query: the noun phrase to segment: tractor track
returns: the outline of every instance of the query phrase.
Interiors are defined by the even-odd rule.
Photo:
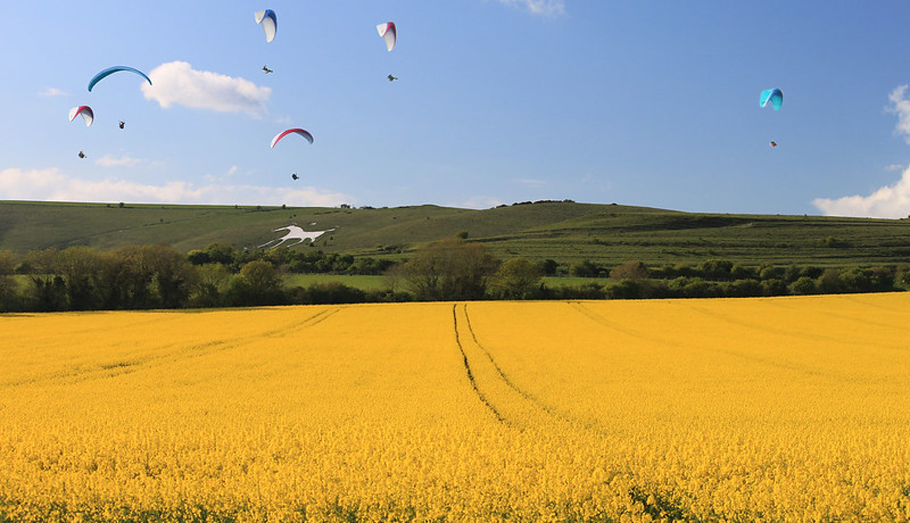
[[[461,304],[461,311],[455,303],[452,308],[456,342],[461,353],[464,365],[473,389],[483,403],[496,417],[500,422],[521,429],[527,428],[531,424],[548,423],[565,424],[602,434],[606,433],[594,424],[564,413],[545,403],[533,394],[517,385],[499,365],[489,350],[481,344],[471,323],[467,304]],[[480,384],[475,373],[483,365],[488,365],[487,379]],[[502,407],[497,407],[497,403],[493,398],[493,391],[498,388],[504,402]],[[459,321],[459,311],[464,316],[463,321]],[[507,414],[506,407],[513,412]],[[512,402],[507,398],[512,395]],[[485,392],[486,388],[493,389]],[[473,356],[468,355],[473,352]]]
[[[168,343],[157,348],[155,355],[143,357],[127,355],[102,364],[55,371],[17,380],[0,383],[0,387],[32,385],[62,380],[72,383],[96,379],[109,379],[162,366],[177,361],[189,361],[217,353],[237,349],[254,340],[273,337],[287,337],[302,330],[318,324],[339,312],[344,307],[335,307],[320,311],[302,320],[287,321],[277,327],[261,332],[228,339],[220,339],[199,343]]]
[[[772,358],[759,356],[731,349],[698,345],[690,342],[683,342],[623,327],[611,321],[579,302],[570,302],[571,306],[578,312],[599,324],[613,330],[638,339],[665,346],[691,351],[691,350],[721,354],[743,360],[807,376],[822,377],[838,379],[846,379],[843,375],[833,373],[814,367],[793,362],[783,363]],[[759,332],[763,329],[760,325],[740,320],[696,306],[689,306],[689,310],[718,321],[722,321]],[[766,332],[770,332],[780,335],[789,335],[790,333],[782,330],[766,329]]]
[[[472,326],[468,312],[467,304],[463,304],[463,310],[467,327],[472,339],[474,343],[485,355],[502,380],[507,385],[526,400],[535,404],[544,411],[551,415],[563,418],[567,421],[571,421],[560,414],[554,409],[529,392],[525,391],[513,382],[497,363],[489,350],[480,343]]]
[[[453,304],[452,310],[454,327],[455,340],[463,359],[463,365],[466,371],[467,377],[475,393],[483,404],[489,409],[500,423],[504,423],[506,420],[494,406],[490,402],[485,395],[479,388],[476,381],[468,358],[460,339],[459,328],[457,313],[457,305]]]

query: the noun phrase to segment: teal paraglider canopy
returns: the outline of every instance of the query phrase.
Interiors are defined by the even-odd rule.
[[[114,73],[122,71],[131,72],[144,78],[151,86],[152,83],[148,76],[139,70],[128,66],[114,66],[103,70],[96,74],[90,81],[88,85],[88,91],[91,92],[93,87],[101,80]]]
[[[780,110],[783,99],[783,94],[781,90],[777,88],[767,89],[762,91],[760,97],[760,107],[767,107],[768,103],[770,102],[775,110]]]

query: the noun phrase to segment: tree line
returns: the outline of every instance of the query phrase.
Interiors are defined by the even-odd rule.
[[[564,266],[551,259],[536,263],[522,258],[497,259],[483,243],[470,242],[462,235],[429,243],[403,262],[335,254],[309,249],[236,250],[229,245],[216,243],[185,254],[165,244],[133,246],[105,252],[87,247],[30,251],[22,256],[0,250],[0,312],[86,310],[161,309],[360,302],[507,299],[614,299],[771,296],[798,294],[896,291],[910,286],[910,266],[857,267],[773,266],[745,266],[721,259],[707,260],[699,264],[650,267],[636,260],[609,267],[586,259]],[[290,287],[283,276],[288,273],[386,274],[388,289],[368,291],[335,282]],[[543,276],[574,275],[583,282],[572,285],[551,285]]]

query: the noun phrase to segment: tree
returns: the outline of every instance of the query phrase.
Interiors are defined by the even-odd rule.
[[[186,255],[187,260],[194,265],[203,265],[207,264],[212,263],[211,257],[208,252],[202,250],[194,249],[189,251]]]
[[[845,287],[840,275],[840,270],[833,268],[826,268],[817,281],[817,288],[819,292],[829,294],[843,292]]]
[[[103,307],[103,296],[99,287],[104,261],[101,254],[86,246],[77,246],[68,248],[57,253],[55,274],[61,275],[65,283],[69,310],[80,310],[95,309]]]
[[[644,291],[642,281],[629,278],[625,278],[616,283],[612,283],[605,288],[608,297],[611,299],[639,299],[644,297]]]
[[[484,297],[489,279],[498,266],[498,261],[490,254],[485,246],[479,243],[469,243],[462,239],[454,237],[433,242],[420,250],[404,266],[405,278],[418,300],[461,300],[480,299]]]
[[[230,272],[224,264],[209,263],[198,267],[196,271],[198,282],[188,300],[188,305],[192,307],[217,307],[225,304],[224,294],[226,293],[231,276]]]
[[[0,252],[0,312],[5,312],[17,309],[16,300],[17,292],[17,286],[13,276],[15,265],[15,259],[11,251],[5,250]]]
[[[304,295],[304,302],[310,304],[351,303],[359,303],[364,301],[366,296],[365,291],[341,283],[336,281],[321,283],[315,283],[306,288]]]
[[[704,278],[719,280],[725,280],[730,278],[733,265],[732,261],[721,259],[709,259],[699,265],[699,269],[700,269]]]
[[[104,257],[104,262],[100,270],[100,284],[99,291],[102,296],[102,307],[108,309],[126,309],[149,308],[153,306],[149,288],[152,278],[150,270],[142,259],[141,248],[137,247],[125,247]]]
[[[644,264],[640,261],[628,261],[614,268],[610,272],[610,278],[616,280],[630,279],[636,281],[646,280],[648,277],[648,271]]]
[[[0,250],[0,276],[10,275],[14,273],[16,264],[15,262],[15,258],[12,252],[8,250]]]
[[[229,284],[228,293],[228,299],[232,305],[275,305],[283,302],[282,281],[278,272],[271,263],[260,260],[254,260],[243,265],[239,274],[234,276]]]
[[[511,299],[521,299],[529,297],[539,288],[541,276],[539,265],[522,258],[512,258],[502,263],[495,274],[494,285],[503,297]]]
[[[545,276],[554,276],[557,274],[558,264],[555,260],[551,259],[546,259],[539,263],[540,267],[540,272]]]
[[[398,292],[402,281],[406,279],[407,275],[407,270],[404,264],[401,263],[397,263],[390,266],[383,274],[385,280],[389,288],[393,293]]]
[[[569,268],[569,274],[573,276],[582,277],[593,277],[598,275],[599,269],[596,264],[589,260],[584,260],[573,263]]]
[[[233,261],[233,255],[234,251],[232,246],[224,243],[212,243],[207,246],[204,251],[207,255],[207,259],[203,259],[201,263],[219,263],[227,265],[231,264]]]
[[[802,295],[815,293],[817,290],[815,279],[809,276],[801,276],[789,286],[790,293]]]
[[[157,301],[156,306],[167,308],[177,308],[185,305],[193,288],[198,282],[197,274],[184,255],[166,244],[157,244],[141,247],[140,251],[144,262],[152,276],[151,287]]]
[[[738,279],[723,285],[724,295],[728,297],[753,297],[763,295],[764,290],[760,281],[753,278],[748,278],[744,279]]]
[[[762,295],[767,296],[780,296],[788,294],[789,290],[785,281],[778,278],[771,278],[761,280]]]

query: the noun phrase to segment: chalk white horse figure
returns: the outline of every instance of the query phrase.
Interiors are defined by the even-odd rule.
[[[304,243],[308,238],[312,243],[320,236],[327,232],[335,231],[335,228],[322,231],[306,231],[296,225],[290,225],[275,229],[272,232],[287,231],[285,235],[259,246],[259,248],[263,248],[273,243],[275,244],[268,248],[274,248],[279,246],[288,241],[297,240],[293,245]]]

